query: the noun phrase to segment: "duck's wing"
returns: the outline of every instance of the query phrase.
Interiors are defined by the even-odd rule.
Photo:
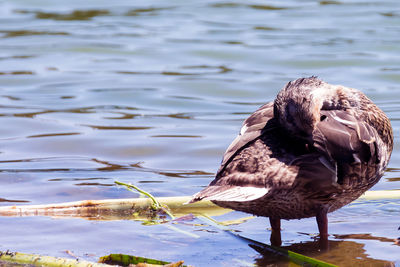
[[[242,126],[238,135],[230,145],[227,149],[223,156],[221,164],[217,172],[217,177],[224,168],[233,157],[237,153],[249,143],[253,141],[261,135],[265,129],[266,124],[273,116],[273,101],[262,106],[243,122]]]
[[[298,144],[298,139],[283,136],[276,124],[269,125],[273,116],[272,105],[266,105],[263,113],[271,116],[264,116],[264,121],[253,118],[255,124],[248,123],[252,120],[251,116],[244,124],[244,131],[239,135],[228,149],[216,177],[209,186],[194,196],[191,203],[202,199],[227,202],[242,202],[254,200],[263,197],[270,191],[289,189],[294,186],[303,188],[309,198],[323,198],[340,190],[342,179],[340,169],[344,165],[349,166],[355,163],[375,163],[379,162],[376,139],[378,134],[375,129],[346,110],[337,110],[321,111],[322,119],[316,126],[312,136],[314,148],[304,148],[304,144]]]
[[[262,106],[257,110],[248,118],[244,122],[238,135],[227,149],[223,157],[220,167],[217,172],[215,180],[205,189],[193,196],[193,198],[190,202],[198,201],[203,199],[212,200],[222,200],[227,201],[231,200],[238,201],[247,201],[255,199],[265,195],[268,191],[263,180],[253,175],[249,175],[245,172],[237,172],[234,174],[227,176],[222,174],[227,166],[230,165],[237,166],[237,162],[231,164],[232,160],[244,149],[263,134],[271,128],[267,124],[273,117],[273,101]],[[249,161],[253,155],[249,155]]]
[[[348,164],[353,163],[368,163],[375,164],[380,162],[377,140],[379,136],[377,132],[373,127],[363,120],[360,119],[349,110],[321,110],[321,121],[317,123],[313,135],[314,147],[328,158],[331,162],[335,162]]]

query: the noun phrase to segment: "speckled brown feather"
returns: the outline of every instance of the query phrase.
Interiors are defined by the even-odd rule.
[[[285,219],[302,218],[316,216],[320,210],[331,212],[351,202],[379,181],[388,163],[393,146],[393,135],[389,120],[383,112],[358,90],[340,86],[330,85],[314,77],[299,79],[289,83],[285,86],[274,101],[263,106],[245,120],[240,134],[227,149],[215,179],[209,186],[194,196],[192,202],[204,199],[209,199],[221,206],[262,216]]]

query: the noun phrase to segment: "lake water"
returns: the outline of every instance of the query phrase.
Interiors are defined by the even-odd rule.
[[[211,181],[225,150],[236,135],[243,120],[262,104],[273,99],[285,83],[299,77],[316,75],[328,82],[361,89],[386,112],[391,120],[395,135],[395,145],[389,170],[373,190],[400,189],[400,148],[398,144],[400,123],[400,8],[397,0],[301,1],[297,0],[263,1],[206,0],[200,1],[120,1],[2,0],[0,8],[0,205],[43,204],[90,199],[123,198],[139,196],[114,185],[114,180],[135,184],[157,196],[177,196],[194,194]],[[67,257],[66,249],[81,258],[95,261],[98,257],[111,253],[123,253],[172,261],[185,260],[186,264],[197,266],[243,266],[275,264],[287,266],[282,260],[256,251],[229,235],[210,226],[180,226],[183,230],[196,234],[198,238],[174,231],[164,225],[147,226],[131,220],[98,221],[44,217],[0,217],[0,249]],[[313,241],[317,228],[314,218],[282,222],[283,247],[340,265],[388,266],[392,263],[400,266],[400,248],[391,241],[400,236],[400,200],[358,201],[330,215],[330,252],[320,252]],[[247,237],[269,244],[269,224],[267,218],[257,218],[234,227]],[[248,215],[233,211],[217,220],[239,218]]]

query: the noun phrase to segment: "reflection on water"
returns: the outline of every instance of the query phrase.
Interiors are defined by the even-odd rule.
[[[335,262],[336,265],[341,266],[364,266],[368,261],[367,265],[372,266],[395,266],[395,262],[375,259],[371,259],[367,253],[364,245],[353,241],[339,241],[329,240],[328,245],[329,249],[325,251],[321,251],[320,244],[318,241],[305,242],[293,244],[284,248],[292,251],[327,262]],[[255,261],[258,266],[267,266],[271,265],[284,266],[290,266],[285,258],[272,253],[264,249],[255,246],[251,246],[260,253],[260,257]]]
[[[25,202],[37,204],[93,199],[132,197],[132,193],[114,186],[114,180],[137,184],[157,196],[189,195],[198,191],[212,179],[224,151],[235,136],[243,119],[265,102],[270,101],[287,81],[303,76],[316,75],[331,83],[339,83],[361,89],[385,111],[392,121],[396,144],[388,171],[375,189],[383,190],[400,189],[400,156],[398,143],[400,124],[400,102],[395,96],[399,94],[400,69],[399,60],[399,14],[396,1],[306,1],[288,0],[265,3],[258,1],[143,1],[128,3],[121,1],[100,1],[84,3],[76,0],[65,2],[7,0],[0,2],[0,187],[0,206]],[[128,245],[143,256],[158,246],[154,243],[173,244],[178,254],[161,253],[157,258],[179,260],[173,256],[185,255],[185,262],[198,266],[213,263],[218,265],[230,257],[252,263],[260,254],[242,244],[232,243],[221,234],[207,228],[202,241],[181,238],[162,227],[142,228],[134,222],[119,221],[93,224],[87,222],[31,218],[0,218],[0,250],[9,249],[35,253],[41,251],[53,256],[67,248],[82,256],[90,250],[61,235],[68,232],[83,244],[91,244],[96,252],[131,253],[126,247],[118,244],[122,238],[114,228],[121,232],[128,231],[134,238],[142,241],[146,246]],[[331,214],[331,247],[338,251],[350,250],[347,261],[384,265],[385,261],[400,264],[390,240],[398,237],[398,199],[356,203]],[[308,237],[298,233],[316,233],[314,220],[288,221],[283,233],[284,245],[303,247],[305,251],[314,251]],[[267,223],[257,220],[258,224],[250,222],[243,223],[243,234],[262,236]],[[23,230],[27,225],[33,229],[44,229],[46,225],[58,231],[39,232]],[[89,241],[98,239],[99,233],[106,237],[107,243]],[[342,263],[339,253],[328,261]],[[11,234],[16,226],[21,234]],[[198,255],[210,255],[205,260]],[[219,250],[227,245],[227,251]]]
[[[32,31],[19,30],[15,31],[3,31],[0,33],[5,33],[5,36],[4,34],[3,38],[14,37],[22,36],[35,35],[67,35],[67,33],[63,32],[49,32],[41,31],[43,32],[36,31]],[[26,74],[25,72],[24,74]]]
[[[24,200],[14,200],[2,198],[0,198],[0,202],[5,202],[20,203],[25,203],[30,201]]]

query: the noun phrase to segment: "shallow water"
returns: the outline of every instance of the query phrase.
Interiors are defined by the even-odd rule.
[[[396,141],[389,170],[373,190],[400,189],[400,148],[398,143],[400,123],[400,11],[397,1],[354,0],[350,1],[156,1],[52,1],[2,0],[0,4],[0,190],[0,205],[53,203],[89,199],[120,198],[137,196],[112,184],[114,180],[133,183],[157,196],[192,195],[211,181],[226,148],[235,136],[243,120],[263,103],[271,100],[285,83],[298,77],[316,75],[329,82],[361,89],[383,109],[391,119]],[[134,221],[94,221],[41,217],[2,218],[0,222],[0,249],[65,257],[67,249],[82,258],[92,260],[109,253],[124,253],[170,261],[184,260],[190,265],[245,266],[252,263],[286,265],[282,260],[256,251],[240,241],[212,227],[179,226],[200,237],[186,236],[163,225],[146,226]],[[313,242],[317,229],[314,219],[283,221],[283,244],[293,250],[344,266],[349,263],[379,266],[390,262],[400,265],[399,247],[391,241],[398,236],[400,200],[359,201],[329,215],[331,252],[320,253]],[[268,221],[264,218],[257,218],[235,227],[244,235],[262,242],[269,242]],[[216,219],[222,220],[248,216],[237,211]]]

